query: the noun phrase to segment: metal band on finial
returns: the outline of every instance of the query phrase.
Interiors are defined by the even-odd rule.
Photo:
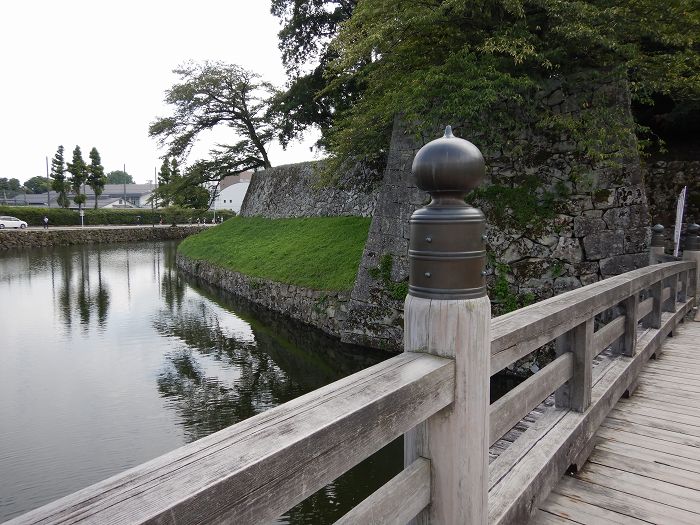
[[[700,251],[700,225],[693,223],[688,226],[686,232],[685,251]]]
[[[453,135],[451,126],[447,126],[443,137],[432,141],[419,150],[413,162],[412,171],[418,187],[431,195],[431,204],[414,212],[410,220],[410,240],[409,255],[410,267],[409,294],[417,297],[435,299],[471,299],[486,296],[484,272],[486,255],[484,243],[485,217],[481,211],[467,205],[464,200],[466,195],[480,184],[485,174],[485,162],[479,149],[471,143]]]
[[[665,247],[665,242],[666,242],[664,234],[665,227],[660,224],[656,224],[656,225],[652,227],[652,231],[651,244],[652,247]]]

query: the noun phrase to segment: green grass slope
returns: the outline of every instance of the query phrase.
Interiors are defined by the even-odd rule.
[[[186,239],[179,245],[178,252],[189,258],[209,262],[247,275],[319,290],[348,290],[352,288],[367,237],[371,219],[359,217],[329,217],[315,218],[269,219],[254,217],[235,217],[218,226]]]

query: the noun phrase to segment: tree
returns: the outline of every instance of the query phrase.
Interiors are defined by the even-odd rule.
[[[73,200],[78,206],[80,211],[82,211],[82,206],[86,200],[86,195],[82,192],[82,188],[86,181],[88,174],[87,167],[82,157],[80,148],[77,144],[73,152],[72,162],[67,163],[67,171],[71,174],[71,178],[69,180],[70,186],[74,194]]]
[[[133,177],[125,171],[119,170],[109,172],[106,176],[108,184],[133,184],[134,182]]]
[[[524,121],[555,134],[578,134],[584,145],[587,137],[600,135],[600,145],[619,136],[621,131],[614,118],[604,125],[556,113],[537,96],[555,79],[565,79],[587,71],[611,78],[628,78],[633,99],[650,102],[654,93],[664,93],[676,99],[695,100],[700,96],[700,17],[696,0],[669,0],[661,10],[653,0],[570,1],[566,0],[490,0],[475,2],[465,0],[406,2],[391,0],[366,0],[358,4],[330,46],[339,54],[325,72],[330,89],[354,80],[365,87],[349,109],[334,113],[333,126],[326,140],[338,160],[359,155],[377,156],[388,144],[392,123],[398,114],[414,133],[433,133],[439,123],[468,122],[471,129],[482,130],[481,144],[485,147],[517,143]],[[654,13],[654,23],[649,23],[649,13]],[[594,155],[593,147],[583,155]]]
[[[158,173],[157,182],[158,182],[158,186],[154,193],[154,198],[159,202],[161,206],[167,207],[170,203],[170,195],[168,190],[168,186],[171,181],[171,165],[168,157],[164,157],[163,162]]]
[[[225,162],[233,174],[252,169],[271,167],[266,148],[274,135],[278,118],[270,109],[270,100],[275,91],[271,84],[260,80],[260,76],[239,66],[216,62],[204,62],[200,64],[190,62],[174,70],[181,80],[166,92],[165,101],[175,108],[171,116],[158,118],[149,126],[149,135],[158,139],[160,146],[167,147],[166,156],[184,159],[202,131],[209,130],[219,126],[229,127],[233,135],[240,139],[232,145],[219,145],[211,153],[214,164]],[[220,176],[220,170],[213,169],[206,175],[212,182]]]
[[[65,175],[66,170],[64,156],[64,148],[61,144],[58,148],[51,162],[52,189],[58,194],[57,201],[60,207],[69,208],[69,200],[67,195],[70,187]]]
[[[4,191],[5,194],[12,197],[21,191],[21,186],[20,181],[16,178],[0,178],[0,190]]]
[[[50,186],[46,178],[42,176],[35,176],[25,181],[24,186],[29,193],[37,194],[47,192]]]
[[[87,185],[92,188],[95,196],[95,202],[94,209],[97,209],[98,205],[98,198],[103,192],[107,179],[104,173],[104,169],[101,163],[101,159],[97,149],[93,147],[90,152],[89,155],[91,161],[89,166],[86,167],[87,172],[86,181]]]
[[[280,19],[283,27],[278,34],[283,63],[290,79],[285,90],[277,95],[273,102],[275,110],[281,115],[278,137],[284,146],[308,128],[313,126],[325,131],[331,126],[334,114],[348,109],[362,90],[362,85],[353,79],[344,84],[339,82],[330,90],[324,73],[328,65],[339,56],[328,44],[336,34],[341,24],[350,18],[357,2],[353,0],[272,0],[271,13]]]

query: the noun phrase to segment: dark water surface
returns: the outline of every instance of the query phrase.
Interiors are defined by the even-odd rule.
[[[345,346],[321,334],[254,308],[248,303],[185,279],[174,267],[176,243],[145,243],[128,245],[84,246],[0,253],[0,522],[136,465],[387,358],[386,354]],[[332,523],[400,470],[402,463],[401,443],[399,439],[285,515],[279,523]]]

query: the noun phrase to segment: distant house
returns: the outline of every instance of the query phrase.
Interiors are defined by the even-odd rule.
[[[151,183],[146,184],[107,184],[97,200],[98,208],[122,208],[126,209],[141,208],[150,208],[151,204],[149,199],[157,187]],[[50,193],[30,194],[20,196],[7,204],[38,206],[46,206],[49,198],[51,207],[58,207],[56,192],[52,191]],[[84,208],[94,208],[95,202],[95,195],[92,189],[86,186],[84,190],[87,198]],[[77,209],[78,205],[73,202],[73,193],[69,193],[70,209]]]
[[[226,177],[219,183],[219,191],[216,199],[211,208],[219,210],[224,209],[233,211],[237,213],[240,211],[242,203],[250,183],[253,172],[249,171],[240,174]]]

